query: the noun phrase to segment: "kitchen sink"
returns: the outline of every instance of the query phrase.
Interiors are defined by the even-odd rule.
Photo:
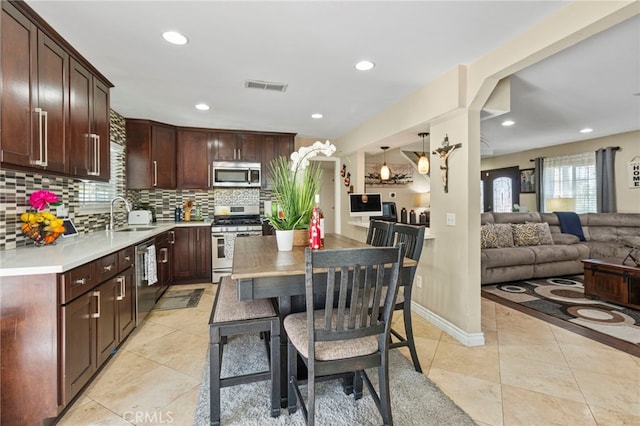
[[[147,231],[155,229],[156,228],[150,227],[126,227],[128,228],[117,229],[116,232],[130,232],[143,231]]]

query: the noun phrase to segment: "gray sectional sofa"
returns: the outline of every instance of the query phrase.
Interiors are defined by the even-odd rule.
[[[582,259],[590,258],[605,259],[621,263],[630,251],[628,244],[640,245],[640,214],[630,213],[589,213],[579,215],[585,240],[581,241],[576,235],[561,233],[559,220],[555,213],[523,212],[521,213],[482,213],[481,218],[482,230],[481,269],[481,284],[488,284],[537,278],[551,277],[583,273]],[[510,226],[516,237],[512,246],[508,241],[500,241],[500,234],[496,242],[494,231],[507,233]],[[531,226],[527,224],[540,224]]]

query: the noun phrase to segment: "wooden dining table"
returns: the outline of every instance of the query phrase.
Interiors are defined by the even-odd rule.
[[[282,321],[285,316],[293,312],[302,312],[305,308],[305,246],[293,247],[293,251],[278,251],[276,240],[275,236],[247,236],[236,238],[235,245],[231,278],[237,281],[239,300],[251,300],[267,298],[276,298],[279,310],[279,315]],[[368,247],[366,243],[338,234],[325,234],[323,250],[334,249]],[[282,406],[286,408],[287,390],[287,337],[283,326],[280,337],[281,355],[281,396]],[[417,262],[409,258],[404,258],[399,280],[400,286],[410,275],[411,270],[417,266]]]

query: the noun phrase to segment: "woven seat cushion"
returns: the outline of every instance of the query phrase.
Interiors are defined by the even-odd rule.
[[[238,301],[236,282],[226,275],[219,284],[220,287],[217,302],[215,306],[214,323],[221,322],[237,321],[270,317],[275,316],[276,313],[270,300],[266,299],[262,299],[247,301]]]
[[[325,361],[349,358],[367,355],[375,353],[378,349],[378,340],[377,336],[369,336],[355,339],[331,341],[316,342],[315,347],[315,359],[321,361]],[[288,315],[284,320],[284,326],[289,338],[298,351],[304,358],[308,358],[308,332],[306,312]],[[324,323],[324,310],[319,310],[314,312],[314,318],[315,328],[321,328]],[[333,321],[337,320],[334,314]]]

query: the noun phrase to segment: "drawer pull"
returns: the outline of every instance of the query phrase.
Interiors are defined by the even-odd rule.
[[[130,262],[131,260],[131,256],[125,256],[124,259],[126,262]]]
[[[103,267],[104,271],[111,271],[111,270],[114,266],[114,264],[111,264],[107,265]]]
[[[97,297],[97,301],[96,308],[97,306],[96,312],[91,314],[91,317],[94,318],[100,318],[100,291],[94,291],[92,294],[93,297]]]
[[[88,278],[84,277],[83,278],[75,280],[74,283],[74,285],[85,285],[87,283],[87,279]]]

